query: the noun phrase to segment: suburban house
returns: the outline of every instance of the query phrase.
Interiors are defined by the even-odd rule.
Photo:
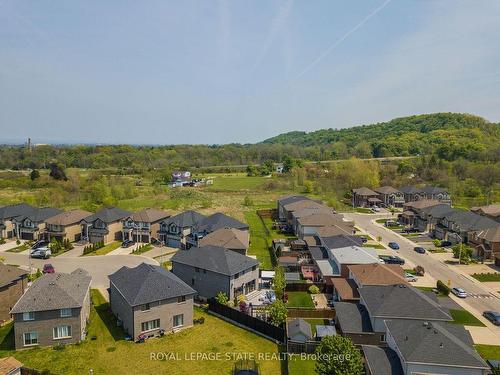
[[[158,232],[159,239],[167,246],[178,248],[186,248],[186,237],[191,233],[193,229],[205,216],[195,211],[186,211],[168,218],[160,222],[160,228]]]
[[[474,232],[469,237],[469,241],[471,245],[475,247],[477,256],[484,259],[495,259],[495,257],[500,255],[500,223],[498,226]]]
[[[216,230],[213,232],[208,234],[198,241],[198,245],[201,247],[206,246],[213,246],[222,247],[239,253],[246,256],[249,245],[249,233],[247,230],[243,230],[232,228],[222,228]]]
[[[490,204],[492,205],[471,208],[471,211],[477,214],[488,217],[498,222],[500,222],[500,204]],[[1,220],[1,215],[0,218]]]
[[[36,208],[28,213],[23,215],[18,216],[13,219],[13,222],[16,228],[16,232],[19,239],[28,240],[38,240],[46,236],[45,231],[46,225],[45,221],[48,219],[61,213],[61,210],[54,208],[45,207],[43,208]]]
[[[333,289],[333,299],[340,302],[359,302],[360,296],[358,292],[356,283],[352,279],[348,279],[340,277],[332,277],[327,279],[327,285],[332,285]]]
[[[421,222],[425,216],[422,214],[422,210],[439,205],[441,205],[441,201],[433,200],[423,199],[414,201],[410,201],[404,204],[402,214],[398,215],[398,220],[404,224],[414,227],[418,225],[424,226],[427,224],[419,223],[419,219]]]
[[[380,263],[376,249],[368,247],[354,246],[341,247],[343,248],[328,249],[330,259],[335,262],[336,265],[340,272],[340,277],[347,278],[349,275],[349,266],[359,264],[367,264]]]
[[[110,303],[111,309],[123,326],[124,330],[136,341],[141,334],[147,337],[156,335],[162,332],[169,332],[192,326],[193,322],[193,297],[197,292],[171,272],[160,266],[142,263],[134,268],[124,266],[114,273],[108,276],[110,281]]]
[[[46,239],[49,240],[55,239],[61,242],[67,239],[72,242],[81,240],[82,231],[81,230],[81,221],[93,213],[79,209],[75,209],[73,210],[67,211],[51,217],[45,220],[45,226]]]
[[[337,225],[322,227],[318,227],[316,230],[315,237],[324,238],[331,237],[339,235],[347,235],[354,234],[355,232],[355,228],[351,227],[351,224],[347,225],[341,224],[343,225],[335,224]]]
[[[320,205],[309,208],[302,209],[291,212],[291,226],[294,233],[298,233],[297,232],[298,219],[315,214],[326,214],[335,215],[335,211],[331,208],[321,204]],[[338,215],[341,221],[343,219],[343,215]]]
[[[196,290],[199,298],[207,299],[215,297],[218,292],[223,292],[232,300],[240,295],[245,295],[255,290],[258,285],[259,273],[258,262],[256,259],[245,256],[233,251],[214,246],[205,246],[192,248],[188,251],[177,252],[172,258],[172,272],[189,285]]]
[[[147,208],[130,215],[123,219],[123,240],[131,240],[135,242],[150,243],[153,237],[155,239],[160,228],[160,223],[171,216],[171,212],[166,211],[154,208]]]
[[[287,213],[285,210],[284,206],[290,203],[296,202],[304,200],[310,200],[310,199],[304,196],[300,195],[289,195],[279,198],[277,201],[277,205],[278,217],[280,221],[285,221],[287,217]]]
[[[215,213],[215,214],[205,217],[198,221],[194,227],[191,232],[186,238],[186,245],[188,248],[194,246],[198,246],[198,241],[207,235],[219,229],[232,228],[244,231],[248,231],[249,227],[248,224],[239,221],[227,215],[220,213]]]
[[[352,233],[354,228],[353,222],[348,222],[343,220],[343,215],[331,213],[318,213],[314,214],[310,214],[310,215],[298,218],[296,224],[295,232],[297,236],[302,239],[306,236],[310,236],[316,234],[319,227],[328,227],[336,225],[340,227],[349,228],[348,233]]]
[[[22,372],[23,364],[13,357],[11,355],[10,357],[0,358],[0,375],[22,375]]]
[[[337,249],[345,247],[354,246],[362,246],[363,242],[361,237],[352,235],[344,234],[340,234],[336,235],[326,237],[320,236],[315,237],[318,239],[320,246],[330,249]]]
[[[490,368],[474,349],[473,342],[469,332],[461,325],[431,321],[387,320],[385,324],[386,328],[386,340],[388,347],[394,351],[399,358],[404,375],[419,374],[452,374],[485,375],[490,373]]]
[[[335,325],[337,330],[342,336],[347,337],[352,340],[355,345],[379,345],[383,342],[385,333],[383,332],[374,332],[366,307],[358,303],[346,302],[334,302],[334,308],[336,313],[335,318]]]
[[[0,324],[10,319],[11,318],[10,311],[15,304],[24,293],[26,289],[28,281],[28,272],[12,265],[6,265],[0,262]]]
[[[306,210],[310,212],[325,212],[326,206],[320,202],[309,199],[306,200],[302,200],[289,203],[284,205],[283,207],[285,214],[285,222],[291,232],[295,231],[294,230],[294,223],[295,225],[299,219],[294,217],[295,213],[302,212]],[[333,213],[333,210],[328,211]]]
[[[398,190],[391,186],[384,186],[373,189],[379,195],[378,197],[383,205],[386,206],[402,207],[405,202],[404,193]]]
[[[441,220],[455,211],[450,205],[446,204],[438,204],[434,205],[420,209],[414,209],[414,226],[420,230],[418,231],[427,232],[433,234],[437,226]],[[418,201],[420,202],[415,202],[415,204],[420,203],[426,201]]]
[[[451,200],[449,192],[445,189],[439,187],[431,186],[426,186],[421,189],[425,195],[427,199],[434,199],[439,201],[443,203],[450,204],[451,206]]]
[[[122,223],[123,219],[130,216],[130,212],[114,207],[106,207],[89,216],[82,220],[81,224],[82,228],[82,237],[92,243],[102,242],[105,244],[115,241],[121,241],[123,238],[123,227]]]
[[[78,269],[70,273],[58,273],[46,274],[34,281],[31,286],[23,295],[11,310],[14,320],[14,329],[15,347],[18,349],[35,346],[46,346],[76,343],[84,339],[86,334],[86,327],[90,312],[90,288],[91,278],[85,270]]]
[[[395,351],[388,347],[383,347],[371,345],[362,345],[362,349],[365,360],[365,369],[366,375],[404,375],[403,370],[398,356]]]
[[[379,193],[376,192],[370,189],[365,187],[360,188],[352,190],[352,203],[354,207],[368,207],[382,203],[382,202],[379,198]]]
[[[31,206],[27,204],[21,203],[23,204],[17,204],[4,206],[0,207],[0,237],[5,239],[17,237],[16,227],[14,224],[13,219],[20,216],[25,217],[37,208]]]
[[[464,211],[455,209],[453,212],[447,215],[439,221],[434,230],[433,235],[437,238],[446,240],[452,242],[453,244],[462,242],[467,244],[469,241],[469,237],[473,237],[474,232],[482,231],[488,229],[498,227],[499,223],[487,217],[479,215],[469,211]]]
[[[406,203],[411,202],[418,201],[424,199],[426,199],[426,194],[422,189],[412,186],[403,186],[405,187],[400,187],[398,190],[403,193],[404,196],[404,200]]]

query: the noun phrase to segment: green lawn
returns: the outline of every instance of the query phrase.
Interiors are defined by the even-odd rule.
[[[264,225],[259,217],[255,211],[249,211],[245,213],[245,218],[250,228],[250,244],[248,252],[249,255],[255,255],[259,261],[261,269],[271,269],[273,268],[269,251],[271,244],[271,240],[267,233]]]
[[[378,249],[386,249],[386,247],[384,245],[380,244],[376,243],[378,244],[370,244],[366,243],[362,245],[362,247],[366,247]]]
[[[478,345],[474,345],[478,353],[485,359],[500,360],[500,346],[491,345],[477,344]]]
[[[272,342],[197,309],[195,311],[195,318],[204,317],[206,323],[160,338],[149,339],[143,345],[123,340],[123,335],[109,309],[108,305],[98,291],[92,290],[94,307],[92,308],[88,339],[80,344],[67,346],[60,350],[49,348],[40,348],[24,350],[15,352],[11,350],[12,344],[12,325],[0,329],[0,357],[12,355],[27,366],[41,370],[47,369],[56,374],[88,374],[92,368],[94,374],[199,374],[212,375],[229,374],[235,361],[231,353],[253,353],[263,374],[281,374],[281,363],[276,360],[259,359],[259,353],[269,353],[269,356],[278,354],[278,346]],[[186,356],[196,355],[196,353],[215,355],[220,352],[220,359],[213,360],[188,360]],[[151,353],[174,353],[179,358],[160,361],[151,359]],[[96,340],[90,340],[94,335]]]
[[[293,356],[289,359],[288,364],[288,375],[304,375],[315,374],[315,361],[311,359],[301,359],[299,354]]]
[[[26,244],[22,244],[20,245],[15,247],[6,251],[6,252],[19,253],[28,249],[30,247]]]
[[[121,246],[121,242],[117,241],[115,241],[113,242],[108,244],[101,248],[95,251],[82,256],[90,256],[101,255],[105,255],[114,250],[115,250]]]
[[[263,185],[267,181],[271,180],[271,178],[267,177],[254,176],[250,177],[246,176],[246,174],[231,174],[229,175],[216,175],[213,181],[213,185],[208,185],[205,189],[209,191],[238,191],[253,190],[257,189]],[[207,174],[208,177],[211,174]]]
[[[312,300],[311,295],[307,292],[286,292],[288,296],[287,308],[288,307],[295,307],[314,308],[315,306]]]
[[[356,210],[355,211],[359,213],[366,213],[373,214],[373,211],[371,209],[358,207],[354,209]]]
[[[451,309],[449,310],[450,314],[454,320],[453,323],[458,324],[466,325],[467,326],[474,326],[485,327],[485,325],[478,319],[469,312],[465,310],[461,310]]]
[[[483,273],[479,274],[475,273],[475,274],[470,275],[479,281],[484,282],[499,282],[500,280],[500,273]]]
[[[276,229],[273,229],[273,222],[272,218],[268,217],[264,217],[263,219],[264,223],[268,230],[270,234],[270,238],[273,239],[281,239],[283,238],[291,240],[297,239],[296,235],[291,234],[278,232]]]
[[[139,255],[149,251],[153,249],[154,248],[152,244],[146,244],[139,249],[132,252],[133,255]]]

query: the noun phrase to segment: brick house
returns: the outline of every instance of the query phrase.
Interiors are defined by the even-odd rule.
[[[28,281],[28,272],[21,269],[15,266],[0,263],[0,323],[7,321],[11,318],[10,312],[12,308],[23,294],[26,289]]]

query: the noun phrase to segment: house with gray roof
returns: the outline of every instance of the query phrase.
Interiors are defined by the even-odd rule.
[[[200,247],[207,246],[217,246],[225,248],[239,253],[246,256],[249,245],[249,232],[246,230],[241,230],[233,228],[221,228],[205,236],[197,242]]]
[[[285,221],[287,217],[287,213],[285,210],[284,206],[288,204],[300,201],[306,200],[310,200],[310,198],[300,195],[289,195],[281,197],[277,201],[277,205],[278,217],[280,221]]]
[[[160,227],[158,231],[158,237],[166,246],[184,249],[187,243],[187,237],[191,234],[193,230],[200,221],[205,218],[205,216],[195,211],[189,210],[170,217],[160,222]]]
[[[443,203],[450,204],[451,204],[451,200],[450,193],[445,189],[440,187],[432,186],[426,186],[421,189],[425,194],[427,199],[433,199],[438,200]]]
[[[90,312],[90,288],[91,278],[87,272],[81,269],[77,269],[71,273],[58,273],[46,274],[34,281],[14,306],[11,311],[14,321],[14,336],[16,349],[38,346],[45,346],[69,344],[78,342],[84,339],[86,334],[86,327]]]
[[[397,189],[403,193],[405,203],[417,201],[427,198],[425,192],[421,189],[414,186],[404,186]]]
[[[176,331],[193,325],[193,299],[196,291],[171,272],[162,267],[148,264],[142,263],[134,268],[130,268],[125,266],[109,276],[110,286],[110,303],[111,309],[121,323],[126,332],[136,341],[141,335],[149,337],[165,332]]]
[[[411,286],[401,284],[397,285],[366,285],[358,289],[360,296],[360,302],[366,309],[370,318],[372,327],[375,332],[385,332],[385,325],[384,320],[405,320],[434,321],[443,322],[452,321],[452,317],[446,312],[441,307],[437,302],[417,289]]]
[[[160,228],[160,223],[168,218],[172,216],[172,212],[154,208],[146,208],[134,213],[123,219],[123,226],[124,240],[131,240],[135,242],[146,243],[151,243],[154,237],[155,239]]]
[[[452,208],[449,204],[443,203],[432,206],[423,208],[419,210],[417,209],[415,210],[416,216],[415,214],[414,226],[418,228],[421,232],[428,232],[433,235],[436,227],[440,221],[447,216],[453,213],[456,209]]]
[[[382,347],[371,345],[362,345],[362,349],[365,360],[365,370],[367,375],[404,375],[403,370],[398,356],[395,351],[388,347]]]
[[[195,226],[192,230],[190,234],[186,238],[186,244],[188,248],[195,246],[198,246],[199,241],[203,238],[209,234],[221,229],[235,229],[248,232],[249,228],[248,224],[241,222],[229,216],[222,213],[217,213],[203,218],[197,222]]]
[[[361,187],[356,189],[352,189],[351,193],[352,195],[352,203],[354,207],[368,207],[382,203],[379,197],[379,193],[376,192],[366,187]]]
[[[18,238],[26,240],[38,240],[45,236],[46,220],[63,212],[57,208],[44,207],[42,208],[36,208],[26,213],[19,215],[13,219],[13,223],[16,228],[16,233],[18,233]]]
[[[16,204],[4,206],[0,207],[0,237],[5,239],[12,238],[17,236],[16,227],[14,224],[13,219],[20,216],[26,216],[37,208],[27,204],[22,203],[20,204]]]
[[[221,247],[213,246],[204,246],[202,247],[195,247],[185,251],[179,251],[172,258],[172,272],[190,286],[195,289],[199,298],[204,299],[214,298],[218,292],[224,292],[231,300],[241,295],[245,295],[255,290],[258,284],[259,273],[258,260]]]
[[[18,267],[11,265],[7,265],[1,262],[0,263],[0,324],[10,319],[10,311],[15,304],[23,294],[27,287],[28,279],[28,272]]]
[[[381,201],[382,205],[387,206],[402,207],[405,202],[404,197],[404,193],[395,188],[391,186],[383,186],[374,189],[375,192],[379,194],[379,198]]]
[[[361,237],[348,234],[340,234],[336,235],[327,237],[319,237],[320,245],[326,248],[331,249],[335,249],[347,247],[352,246],[362,246],[363,242]]]
[[[386,339],[388,347],[394,351],[399,358],[404,375],[419,374],[452,374],[485,375],[490,373],[490,368],[474,349],[471,335],[461,325],[449,324],[443,322],[429,321],[387,320],[385,324],[387,332]]]
[[[131,213],[116,207],[106,207],[89,216],[82,220],[82,237],[93,243],[102,242],[105,244],[115,241],[121,241],[123,238],[123,229],[122,220],[130,215]]]
[[[384,337],[385,332],[374,332],[368,312],[365,306],[359,303],[345,302],[334,302],[334,308],[336,313],[335,318],[335,325],[338,331],[342,336],[350,338],[355,345],[380,345]]]
[[[435,237],[439,239],[444,239],[453,243],[453,244],[461,242],[465,243],[469,243],[469,237],[473,237],[473,233],[475,232],[497,227],[500,225],[498,222],[487,217],[469,211],[455,210],[441,219],[440,219],[434,230]]]

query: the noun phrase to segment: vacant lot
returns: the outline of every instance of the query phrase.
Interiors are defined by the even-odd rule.
[[[117,327],[114,317],[110,314],[108,305],[98,291],[93,291],[94,306],[91,312],[91,322],[89,328],[89,337],[95,336],[95,340],[88,339],[78,345],[69,345],[59,351],[49,348],[39,348],[15,352],[11,350],[13,341],[12,325],[0,329],[0,357],[12,355],[28,366],[41,370],[48,369],[57,374],[88,374],[91,368],[97,374],[153,374],[157,373],[174,374],[198,374],[213,375],[229,374],[234,364],[237,354],[247,353],[273,355],[279,352],[276,344],[201,311],[195,310],[195,317],[205,317],[205,323],[162,338],[149,339],[143,345],[125,341],[121,329]],[[280,374],[282,364],[277,360],[256,360],[263,374]],[[151,353],[173,353],[177,357],[161,361],[151,359]],[[221,360],[191,360],[198,352],[208,356],[221,355]]]

